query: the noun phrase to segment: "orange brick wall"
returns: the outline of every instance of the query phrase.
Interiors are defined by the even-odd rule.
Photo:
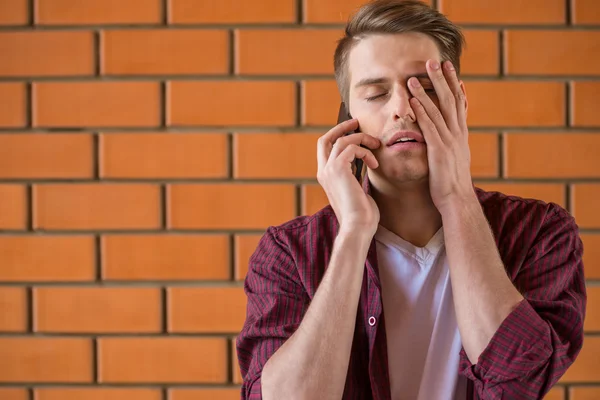
[[[0,0],[0,400],[175,400],[239,398],[240,380],[233,343],[246,314],[242,285],[248,259],[266,227],[321,208],[327,202],[316,181],[316,139],[334,125],[339,101],[332,73],[332,53],[349,11],[362,2],[354,0]],[[431,0],[436,6],[464,28],[468,44],[462,67],[470,103],[469,117],[473,176],[480,187],[559,203],[575,215],[584,239],[589,296],[585,345],[580,357],[548,397],[555,400],[600,399],[600,184],[600,2],[593,0]]]

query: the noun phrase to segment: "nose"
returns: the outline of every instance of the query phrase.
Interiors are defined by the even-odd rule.
[[[399,120],[403,120],[408,119],[411,123],[416,121],[415,113],[410,104],[411,95],[407,88],[403,87],[399,87],[399,88],[395,90],[392,96],[390,103],[392,108],[393,118],[395,122]]]

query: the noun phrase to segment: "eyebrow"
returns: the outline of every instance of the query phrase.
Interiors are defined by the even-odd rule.
[[[381,77],[378,77],[374,78],[366,78],[361,80],[355,85],[355,89],[361,87],[380,84],[389,82],[388,78]],[[423,74],[418,74],[409,76],[408,78],[413,77],[415,77],[419,79],[430,79],[429,75],[426,73],[421,73]]]

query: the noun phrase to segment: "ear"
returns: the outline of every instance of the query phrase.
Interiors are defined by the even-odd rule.
[[[463,81],[461,79],[460,81],[460,87],[465,97],[465,115],[468,116],[468,98],[466,90],[466,88]]]

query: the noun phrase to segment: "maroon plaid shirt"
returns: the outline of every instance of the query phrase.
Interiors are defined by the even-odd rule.
[[[541,399],[573,363],[583,344],[583,324],[587,300],[582,259],[583,247],[575,221],[567,211],[555,204],[485,191],[475,187],[476,193],[493,232],[497,246],[509,277],[525,299],[503,322],[475,365],[470,362],[463,347],[460,353],[459,372],[468,378],[468,399]],[[248,298],[246,321],[236,341],[239,364],[243,378],[242,399],[261,399],[261,371],[267,360],[298,328],[329,262],[338,226],[332,207],[328,206],[311,216],[302,216],[266,231],[251,259],[244,287]],[[347,377],[343,400],[389,400],[390,394],[386,334],[374,239],[367,256]],[[372,326],[367,322],[372,315],[379,322]],[[364,185],[369,190],[367,178]]]

